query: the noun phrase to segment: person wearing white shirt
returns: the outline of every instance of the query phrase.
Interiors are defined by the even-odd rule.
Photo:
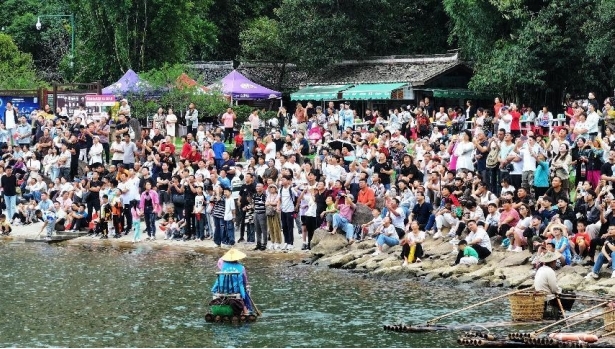
[[[472,141],[472,134],[470,130],[464,130],[461,134],[461,140],[455,149],[455,154],[458,158],[457,159],[457,170],[466,169],[470,171],[474,171],[473,154],[475,147]]]
[[[91,147],[90,148],[88,156],[89,156],[89,164],[91,165],[97,163],[98,163],[102,164],[103,162],[102,155],[104,150],[103,147],[102,143],[100,143],[100,139],[99,136],[94,136],[93,139],[93,143]]]
[[[507,133],[511,132],[512,116],[509,112],[509,108],[505,106],[501,108],[500,112],[501,116],[498,125],[498,130],[503,129],[504,129],[506,133]]]
[[[588,114],[586,123],[588,128],[589,139],[593,141],[596,137],[598,135],[599,127],[598,125],[600,120],[600,117],[596,111],[594,105],[589,103],[588,108]]]
[[[521,187],[526,188],[530,188],[533,184],[534,176],[534,172],[536,168],[536,160],[535,156],[543,150],[536,142],[534,137],[528,137],[526,143],[525,141],[523,145],[520,150],[520,155],[523,160],[522,177],[522,183]]]
[[[479,256],[479,259],[485,259],[490,255],[492,251],[492,247],[491,242],[489,236],[485,230],[485,222],[483,221],[470,220],[467,225],[469,232],[468,236],[466,238],[468,245],[472,247],[476,251]]]

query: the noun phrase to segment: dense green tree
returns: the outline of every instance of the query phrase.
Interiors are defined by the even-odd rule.
[[[42,83],[37,77],[31,55],[20,51],[9,35],[0,33],[0,89],[33,89],[39,87]]]
[[[130,68],[136,71],[143,71],[162,66],[165,63],[184,63],[189,57],[195,46],[202,49],[215,46],[215,27],[205,16],[212,0],[180,0],[176,1],[156,0],[137,0],[133,1],[113,0],[90,1],[82,0],[72,0],[72,7],[79,15],[78,28],[82,49],[78,56],[79,63],[83,68],[80,75],[85,78],[98,77],[105,81],[111,81]]]
[[[248,27],[251,21],[260,17],[273,18],[273,10],[281,5],[282,0],[253,0],[249,1],[227,0],[214,0],[209,10],[209,14],[210,18],[215,18],[214,22],[217,29],[216,36],[216,45],[212,52],[203,52],[195,51],[193,59],[198,60],[207,59],[216,60],[233,60],[238,58],[240,54],[240,32]]]
[[[595,35],[589,28],[594,27],[597,1],[585,0],[547,0],[543,1],[521,0],[444,0],[445,10],[452,20],[451,40],[457,42],[465,58],[475,63],[475,75],[469,85],[475,89],[501,92],[506,99],[541,104],[558,105],[566,92],[576,96],[586,94],[588,90],[597,90],[603,95],[609,92],[605,89],[608,75],[612,79],[612,73],[608,72],[608,64],[601,63],[609,60],[608,54],[600,55],[600,50],[590,50],[595,56],[588,55],[588,39]],[[604,35],[610,30],[607,18],[613,18],[612,11],[604,20]],[[597,47],[606,47],[603,38],[589,42]]]

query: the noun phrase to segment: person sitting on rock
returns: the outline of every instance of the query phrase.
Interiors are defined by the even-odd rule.
[[[586,230],[586,220],[582,218],[577,221],[577,232],[569,241],[570,249],[573,254],[572,259],[573,263],[580,263],[587,257],[589,249],[591,242],[591,237]]]
[[[374,208],[372,211],[372,215],[373,219],[367,223],[362,224],[362,235],[361,239],[363,240],[367,237],[368,239],[372,239],[376,231],[376,229],[382,225],[383,220],[381,216],[381,212],[379,208]]]
[[[334,234],[332,227],[333,215],[337,213],[338,211],[336,203],[334,201],[332,196],[328,196],[325,200],[326,205],[326,209],[321,213],[321,218],[325,217],[325,221],[327,225],[327,230],[333,234]]]
[[[391,246],[395,246],[399,244],[398,234],[395,229],[391,222],[391,218],[387,216],[383,219],[383,223],[377,231],[378,237],[376,243],[377,250],[371,255],[376,256],[382,253],[383,245]]]
[[[354,198],[352,194],[343,194],[345,197],[345,204],[339,204],[338,207],[339,213],[333,214],[332,221],[332,225],[333,233],[335,233],[338,228],[342,229],[345,233],[346,239],[353,242],[354,234],[354,227],[351,223],[352,219],[356,206],[354,202]]]
[[[420,257],[423,257],[423,251],[422,244],[425,239],[425,232],[420,230],[419,225],[417,221],[412,221],[409,225],[409,231],[400,242],[400,245],[402,245],[402,251],[401,256],[404,261],[402,265],[404,267],[410,263],[421,262]]]
[[[434,239],[437,239],[443,236],[442,231],[444,227],[450,228],[450,232],[456,232],[459,221],[456,214],[455,210],[457,210],[452,206],[458,207],[459,204],[455,205],[453,201],[450,197],[446,197],[442,199],[444,206],[437,210],[435,214],[435,220],[437,231],[433,236]],[[443,189],[443,193],[446,189]]]
[[[469,245],[477,252],[479,261],[487,258],[492,252],[492,248],[491,241],[488,234],[485,229],[485,221],[478,221],[471,219],[467,222],[467,226],[469,233],[465,239]]]
[[[459,252],[457,256],[456,260],[454,264],[469,265],[474,265],[478,264],[479,256],[475,249],[468,245],[467,240],[460,240],[458,244],[458,248]]]
[[[611,264],[613,270],[611,278],[615,278],[615,226],[611,226],[607,229],[610,236],[606,238],[605,242],[603,245],[602,249],[595,262],[591,272],[585,277],[588,279],[592,278],[594,279],[598,279],[600,270],[605,262],[607,262]]]

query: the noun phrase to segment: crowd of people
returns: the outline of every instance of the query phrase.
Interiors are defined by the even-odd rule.
[[[530,250],[537,268],[543,254],[559,251],[558,266],[576,263],[594,266],[588,277],[597,278],[604,262],[615,268],[615,186],[615,132],[612,100],[607,98],[601,107],[591,92],[587,99],[567,102],[562,113],[567,120],[564,126],[553,127],[554,115],[544,106],[537,115],[528,107],[506,104],[498,98],[487,108],[478,108],[469,100],[464,107],[435,109],[427,97],[415,107],[403,105],[384,112],[367,109],[362,116],[347,102],[337,105],[331,101],[326,108],[297,104],[293,114],[281,107],[276,118],[265,122],[256,108],[245,122],[239,122],[232,108],[221,114],[218,128],[199,124],[198,111],[191,103],[185,118],[188,131],[176,148],[178,118],[171,112],[157,111],[152,130],[135,131],[128,101],[123,100],[113,130],[107,117],[96,120],[83,111],[77,111],[71,118],[52,113],[47,107],[29,121],[8,104],[0,128],[0,184],[6,221],[14,225],[44,221],[50,238],[54,230],[87,230],[103,239],[133,234],[133,242],[140,242],[142,229],[147,235],[144,240],[155,240],[162,231],[165,239],[188,240],[212,240],[219,247],[245,242],[254,245],[254,250],[310,249],[314,231],[319,228],[346,236],[349,244],[371,239],[376,246],[375,256],[392,246],[403,245],[400,259],[404,265],[419,262],[424,253],[422,245],[426,239],[447,239],[452,244],[453,264],[476,264],[487,258],[498,244],[512,253]],[[357,205],[364,205],[372,211],[372,219],[364,224],[352,224]]]

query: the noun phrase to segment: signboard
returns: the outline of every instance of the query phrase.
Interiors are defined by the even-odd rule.
[[[114,95],[86,95],[85,98],[85,103],[86,107],[97,106],[115,106],[116,102],[116,99]]]
[[[6,109],[6,102],[12,102],[13,106],[17,108],[19,115],[25,116],[29,119],[30,114],[39,109],[39,104],[38,97],[20,97],[4,96],[0,96],[0,115],[4,116],[4,112]]]

